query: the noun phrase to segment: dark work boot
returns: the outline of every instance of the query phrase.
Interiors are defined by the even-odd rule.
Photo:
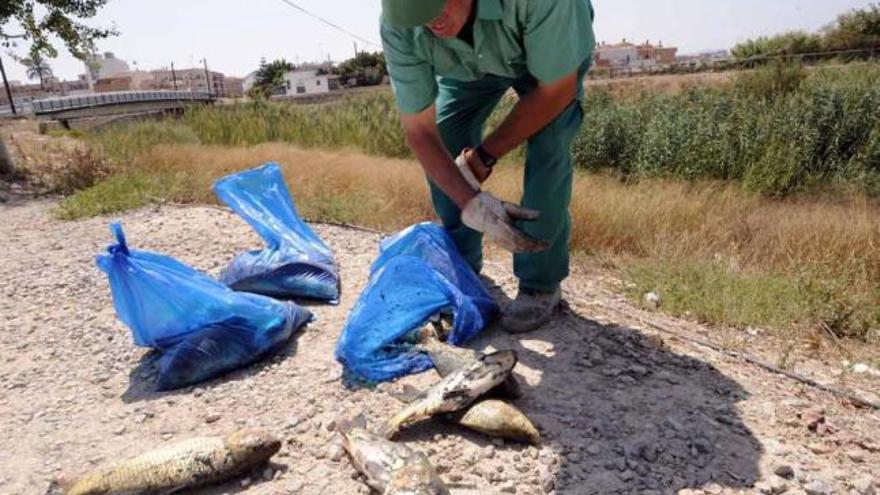
[[[503,310],[501,318],[501,325],[504,330],[512,334],[524,333],[534,331],[551,320],[555,310],[560,305],[561,292],[558,287],[554,292],[550,293],[534,291],[527,289],[520,289],[516,298]]]

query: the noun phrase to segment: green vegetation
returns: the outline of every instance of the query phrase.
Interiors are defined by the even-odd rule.
[[[53,44],[53,38],[61,41],[74,56],[83,60],[95,50],[95,41],[116,34],[115,30],[98,28],[87,25],[83,20],[94,18],[108,0],[32,0],[28,1],[0,1],[0,45],[7,47],[14,44],[13,40],[21,38],[29,45],[29,58],[34,61],[57,57],[57,51]]]
[[[387,69],[383,52],[377,52],[373,53],[367,52],[359,52],[356,57],[347,60],[341,63],[333,69],[334,74],[338,75],[345,85],[350,80],[354,80],[356,86],[367,86],[380,84],[387,73]]]
[[[756,326],[768,328],[786,328],[797,324],[819,327],[839,337],[851,337],[864,338],[872,328],[880,328],[880,289],[848,287],[847,282],[859,279],[844,275],[825,273],[817,267],[809,267],[794,275],[765,272],[744,273],[718,263],[676,259],[653,259],[649,260],[630,260],[623,268],[631,285],[627,291],[631,299],[641,302],[641,296],[649,291],[656,291],[663,295],[662,303],[664,311],[677,315],[690,316],[700,321],[737,327]]]
[[[293,103],[277,103],[258,102],[220,107],[198,107],[188,112],[184,119],[185,126],[192,130],[204,144],[255,145],[260,143],[280,141],[307,147],[332,148],[355,148],[370,154],[394,157],[409,157],[409,150],[405,143],[400,127],[398,113],[389,94],[379,93],[371,93],[333,102],[315,105],[301,105]]]
[[[728,180],[740,181],[749,190],[780,196],[807,189],[836,187],[853,188],[875,195],[880,192],[880,66],[874,64],[852,64],[845,69],[829,68],[807,70],[794,64],[775,64],[742,74],[732,88],[695,88],[680,94],[640,94],[618,99],[603,91],[591,91],[584,102],[585,123],[573,149],[578,167],[587,170],[609,170],[628,180],[650,177]],[[134,135],[153,134],[153,139],[104,138],[112,148],[155,144],[155,140],[198,140],[203,143],[240,146],[279,141],[313,148],[353,148],[377,156],[410,157],[399,126],[399,119],[390,94],[378,92],[318,105],[253,103],[191,109],[181,124],[163,134],[156,128],[133,130]],[[506,100],[490,121],[496,124],[513,104]]]
[[[262,98],[266,98],[278,92],[283,92],[284,80],[284,75],[295,68],[294,64],[282,58],[268,63],[265,59],[261,59],[260,64],[255,76],[254,84],[249,91],[250,97]]]
[[[862,50],[862,53],[847,54],[839,58],[846,60],[866,58],[880,53],[880,5],[872,4],[863,9],[855,9],[839,16],[835,22],[818,34],[796,31],[768,37],[761,37],[737,44],[731,51],[735,58],[742,60],[766,57],[814,54],[821,52]]]

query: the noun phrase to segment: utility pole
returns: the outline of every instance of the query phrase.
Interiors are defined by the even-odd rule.
[[[17,111],[12,95],[3,64],[1,56],[0,58],[0,74],[2,74],[3,81],[6,93],[12,113],[17,116]]]
[[[357,42],[355,41],[353,41],[354,46],[354,50],[355,58],[357,58],[359,53],[358,52]]]
[[[175,71],[173,62],[171,62],[171,73],[173,81],[174,90],[177,91],[178,89],[177,81],[176,77],[176,73]]]
[[[206,84],[210,95],[213,95],[213,90],[210,79],[206,58],[203,58],[204,69],[206,80]]]

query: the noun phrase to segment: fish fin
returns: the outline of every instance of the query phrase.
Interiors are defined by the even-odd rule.
[[[469,391],[465,389],[452,389],[443,393],[443,400],[445,401],[451,399],[463,397],[469,397]]]
[[[419,339],[419,343],[424,344],[429,344],[433,342],[439,341],[440,339],[437,327],[439,324],[438,322],[430,321],[429,324],[424,325],[420,331]]]
[[[62,475],[54,480],[51,481],[44,495],[62,495],[70,490],[73,484],[73,480]]]
[[[402,384],[400,390],[393,390],[388,392],[389,396],[390,395],[399,401],[408,404],[413,402],[418,399],[422,392],[413,386],[406,384]]]
[[[395,436],[399,430],[399,428],[395,422],[389,420],[380,427],[375,433],[383,438],[390,440]]]
[[[344,434],[356,428],[367,429],[367,420],[365,414],[361,412],[356,416],[352,418],[340,420],[337,424],[336,430],[339,432]]]
[[[411,406],[408,406],[383,423],[375,433],[385,439],[392,440],[400,430],[407,418],[409,418]]]

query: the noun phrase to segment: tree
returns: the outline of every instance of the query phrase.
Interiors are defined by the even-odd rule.
[[[347,60],[339,64],[334,71],[344,83],[354,79],[357,86],[368,85],[375,85],[380,84],[387,73],[387,69],[384,54],[380,52],[371,53],[367,52],[359,52],[356,57]]]
[[[29,58],[33,60],[55,58],[58,53],[52,42],[52,37],[57,37],[75,57],[85,60],[89,54],[95,52],[95,41],[117,34],[116,30],[92,27],[82,21],[93,18],[109,0],[1,0],[0,5],[0,44],[6,47],[15,46],[16,40],[22,40],[29,45],[28,52]]]
[[[880,5],[872,4],[864,9],[856,9],[839,16],[833,24],[825,29],[824,43],[827,50],[880,49]]]
[[[95,41],[117,34],[115,30],[92,27],[82,21],[94,17],[97,13],[109,0],[0,0],[0,46],[7,48],[16,47],[19,40],[29,45],[28,52],[30,60],[40,67],[38,74],[42,80],[47,75],[46,70],[45,59],[56,57],[58,53],[52,42],[53,37],[59,39],[75,57],[85,60],[89,54],[95,52]],[[7,175],[12,172],[12,164],[8,152],[0,137],[0,173]]]
[[[250,92],[253,96],[268,97],[282,89],[284,85],[284,75],[295,69],[295,65],[283,58],[267,63],[265,59],[261,59],[260,65],[255,76],[255,82]]]
[[[52,77],[53,72],[47,61],[38,56],[37,58],[21,58],[16,60],[26,67],[26,75],[30,80],[39,79],[41,88],[45,89],[44,83],[44,79]]]
[[[821,34],[809,33],[801,31],[791,32],[768,37],[760,37],[737,44],[732,50],[732,54],[739,60],[772,56],[786,56],[816,53],[826,51],[838,51],[861,50],[867,52],[873,50],[880,50],[880,4],[871,4],[866,8],[853,10],[839,16],[837,20],[822,30]],[[856,58],[864,57],[867,53],[852,56]]]

